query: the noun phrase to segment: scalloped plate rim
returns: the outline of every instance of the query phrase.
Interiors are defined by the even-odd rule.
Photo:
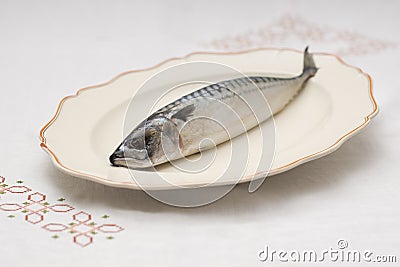
[[[63,165],[55,153],[51,150],[46,142],[45,133],[46,131],[58,117],[66,100],[78,97],[81,92],[94,89],[111,84],[120,78],[124,76],[132,73],[149,71],[155,69],[173,61],[186,60],[195,55],[234,55],[266,50],[291,51],[302,53],[304,51],[288,48],[259,47],[252,49],[230,52],[220,52],[198,51],[190,53],[182,57],[173,57],[165,60],[151,67],[141,69],[125,71],[115,76],[108,81],[98,84],[78,89],[75,94],[69,95],[62,98],[53,117],[42,127],[39,134],[41,140],[40,145],[42,149],[48,153],[54,166],[61,171],[73,176],[88,180],[112,187],[142,190],[140,187],[132,182],[117,182],[101,177],[85,173],[71,169]],[[379,108],[373,94],[373,86],[371,76],[360,68],[346,63],[342,58],[335,54],[322,52],[312,53],[318,55],[333,56],[342,64],[356,70],[368,79],[370,101],[374,104],[372,112],[364,117],[364,122],[342,136],[335,142],[329,146],[319,151],[300,158],[290,163],[271,170],[265,173],[253,174],[261,177],[266,175],[271,176],[290,170],[300,165],[327,155],[335,151],[342,146],[344,142],[358,133],[370,123],[371,119],[379,113]],[[155,190],[163,190],[169,188],[155,188]],[[249,181],[241,181],[238,183],[244,183]]]

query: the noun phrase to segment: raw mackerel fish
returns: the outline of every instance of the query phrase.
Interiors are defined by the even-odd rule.
[[[285,78],[256,76],[244,77],[223,81],[209,85],[184,96],[156,111],[136,127],[123,141],[109,158],[112,165],[133,168],[146,168],[184,157],[208,149],[233,138],[253,128],[282,110],[301,90],[308,79],[316,74],[317,70],[312,56],[306,47],[304,54],[303,72],[295,77]],[[201,142],[205,139],[212,140],[212,142]]]

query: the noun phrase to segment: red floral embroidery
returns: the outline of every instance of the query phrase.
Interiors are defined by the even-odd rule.
[[[104,224],[98,225],[92,221],[91,215],[85,212],[81,211],[72,216],[73,221],[67,225],[62,224],[58,223],[50,223],[41,227],[51,232],[58,232],[69,231],[69,233],[74,234],[73,242],[83,247],[90,245],[94,241],[92,236],[99,232],[104,233],[116,233],[125,229],[115,224]]]
[[[5,182],[5,177],[1,176],[0,177],[0,194],[5,194],[8,192],[14,194],[22,194],[32,190],[31,189],[25,186],[16,186],[18,185],[12,186],[8,186]]]
[[[364,55],[374,53],[396,47],[400,44],[394,42],[386,41],[364,35],[353,31],[342,29],[338,29],[327,26],[322,26],[318,23],[310,21],[298,16],[285,15],[263,27],[245,32],[241,34],[233,35],[228,35],[210,42],[206,46],[219,50],[227,51],[228,50],[241,50],[269,46],[282,46],[283,43],[290,43],[294,41],[301,42],[305,44],[311,44],[311,42],[322,43],[329,49],[333,43],[335,52],[342,56],[349,55]]]
[[[6,203],[0,205],[0,209],[4,211],[15,211],[22,210],[23,213],[26,213],[25,220],[33,224],[36,224],[44,220],[44,215],[50,210],[56,212],[66,212],[70,211],[74,209],[73,207],[67,204],[59,204],[51,205],[47,202],[45,202],[47,196],[38,192],[34,192],[36,193],[29,194],[26,202],[21,205],[17,203]]]
[[[67,214],[59,218],[70,222],[66,224],[59,222],[53,222],[47,223],[41,228],[54,233],[67,232],[73,235],[72,241],[76,244],[82,247],[86,247],[94,242],[94,236],[99,233],[104,234],[113,234],[125,230],[120,225],[106,223],[98,224],[93,221],[91,214],[83,211],[75,212],[71,217],[70,212],[76,208],[68,204],[64,203],[51,204],[46,201],[47,196],[39,192],[26,194],[32,191],[28,186],[16,185],[10,186],[6,184],[6,177],[0,176],[0,203],[4,201],[1,196],[7,194],[20,196],[20,201],[8,201],[0,205],[0,210],[11,213],[8,217],[12,218],[16,217],[15,212],[20,212],[24,214],[24,220],[32,224],[40,224],[45,221],[47,213],[52,212],[56,214]],[[108,219],[109,215],[103,215],[101,219]],[[62,202],[66,199],[60,197],[57,201]],[[106,239],[113,239],[113,236],[108,235]],[[52,238],[60,238],[56,233]],[[20,184],[24,182],[20,180],[16,182]],[[67,216],[68,220],[64,217]]]

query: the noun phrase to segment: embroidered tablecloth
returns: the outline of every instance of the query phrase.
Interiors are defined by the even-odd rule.
[[[398,32],[400,3],[395,1],[262,1],[247,2],[223,1],[148,1],[140,3],[119,1],[1,1],[0,6],[0,69],[1,85],[0,110],[1,114],[0,147],[0,222],[1,266],[118,266],[253,266],[267,264],[259,258],[266,246],[276,250],[322,250],[344,244],[355,250],[370,250],[376,254],[400,256],[400,214],[399,145],[400,139],[399,107],[400,93],[399,71],[400,39]],[[149,67],[171,57],[182,56],[194,51],[234,51],[258,47],[286,47],[302,49],[310,44],[311,50],[336,53],[349,63],[371,74],[374,81],[374,91],[381,112],[366,129],[343,145],[337,152],[268,179],[256,193],[248,194],[246,185],[239,185],[223,199],[205,207],[190,209],[174,208],[158,202],[140,191],[112,188],[63,174],[53,167],[48,156],[39,147],[39,129],[52,117],[61,98],[83,87],[101,83],[126,70]],[[310,266],[306,262],[296,266]]]

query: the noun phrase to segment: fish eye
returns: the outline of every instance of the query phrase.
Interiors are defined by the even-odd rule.
[[[136,139],[132,139],[129,144],[131,148],[138,149],[144,149],[145,145],[144,140],[141,138],[134,138]]]

